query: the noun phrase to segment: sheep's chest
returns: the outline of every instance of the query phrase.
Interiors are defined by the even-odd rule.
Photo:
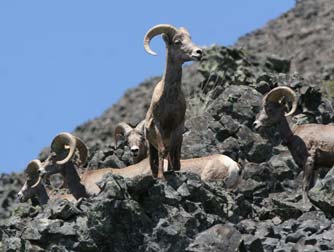
[[[156,103],[153,109],[153,112],[155,120],[159,121],[160,126],[165,129],[169,129],[171,130],[179,126],[184,120],[186,109],[186,102],[183,93],[174,93],[174,95],[169,95],[167,94],[162,96],[160,100]]]

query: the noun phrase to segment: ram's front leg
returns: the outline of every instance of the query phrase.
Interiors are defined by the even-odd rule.
[[[159,151],[159,162],[158,173],[157,178],[162,179],[164,179],[164,155],[163,151],[161,154]]]
[[[310,188],[311,184],[314,174],[314,164],[316,156],[316,150],[312,148],[309,153],[310,154],[307,159],[305,163],[304,169],[303,184],[303,201],[305,204],[309,202],[308,197],[308,192]]]
[[[158,150],[158,157],[159,161],[158,168],[157,178],[162,179],[164,178],[164,159],[167,155],[167,150],[164,144],[163,139],[162,132],[161,128],[156,126],[156,139]]]

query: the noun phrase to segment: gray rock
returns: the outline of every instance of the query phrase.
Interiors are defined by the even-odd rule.
[[[334,169],[332,168],[327,174],[324,179],[318,181],[314,187],[310,190],[308,194],[310,199],[312,203],[318,207],[323,211],[329,216],[334,216]]]
[[[237,251],[241,243],[241,234],[234,228],[230,225],[224,224],[226,225],[218,224],[198,234],[193,242],[187,247],[186,251],[200,252],[209,251],[211,252],[220,251],[232,252]]]
[[[300,230],[297,231],[297,232],[290,234],[286,237],[286,241],[287,243],[289,242],[296,243],[302,238],[306,237],[306,233]]]
[[[273,238],[267,238],[262,242],[263,248],[263,250],[266,252],[273,252],[277,246],[279,241],[280,240]]]
[[[4,251],[9,252],[15,252],[20,251],[22,246],[22,242],[20,238],[16,237],[13,237],[5,239],[3,245]]]
[[[263,249],[262,243],[260,239],[252,235],[246,235],[242,237],[244,238],[243,239],[246,250],[250,252],[261,252],[265,251]]]

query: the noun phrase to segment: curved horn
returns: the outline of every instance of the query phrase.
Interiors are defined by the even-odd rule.
[[[144,38],[144,47],[146,51],[147,52],[152,55],[158,55],[153,51],[151,50],[149,45],[152,38],[156,36],[157,35],[164,33],[170,36],[173,36],[178,30],[178,29],[170,25],[166,24],[161,24],[153,27],[147,32]]]
[[[78,149],[80,157],[80,160],[81,164],[85,164],[88,156],[88,149],[86,145],[80,138],[76,137],[75,136],[76,140],[76,148]]]
[[[277,87],[273,89],[263,98],[264,104],[271,101],[272,102],[279,102],[283,97],[288,101],[292,102],[292,107],[290,111],[285,114],[285,116],[289,116],[293,114],[296,111],[297,107],[297,98],[296,94],[291,88],[281,86],[283,87]]]
[[[145,120],[141,120],[143,121],[139,122],[135,128],[137,130],[141,132],[144,130],[145,122]]]
[[[35,160],[31,160],[28,164],[24,172],[25,173],[30,177],[34,177],[32,176],[39,174],[39,170],[42,165],[41,161],[37,159],[33,159]]]
[[[115,146],[117,146],[117,143],[119,139],[120,135],[124,135],[131,131],[133,128],[128,124],[124,122],[122,122],[118,124],[115,129],[114,134]]]
[[[41,176],[38,176],[38,178],[37,182],[30,186],[32,188],[34,188],[40,184],[41,180]]]
[[[29,179],[34,180],[36,179],[36,175],[38,179],[37,179],[36,183],[35,183],[29,187],[33,188],[39,185],[39,184],[41,180],[41,176],[39,176],[39,170],[42,165],[41,161],[37,159],[34,159],[29,162],[24,172],[28,175]]]
[[[67,163],[72,158],[75,153],[76,145],[76,139],[72,134],[65,132],[61,132],[63,133],[58,134],[53,140],[51,144],[51,150],[57,154],[58,155],[62,155],[65,150],[68,152],[65,158],[56,162],[59,165]]]

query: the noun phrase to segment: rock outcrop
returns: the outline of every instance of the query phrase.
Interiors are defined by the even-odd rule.
[[[253,131],[251,126],[260,107],[263,95],[277,85],[287,85],[296,91],[299,97],[298,109],[293,119],[296,123],[334,123],[334,113],[332,100],[334,88],[334,76],[330,66],[331,54],[330,22],[333,12],[331,0],[315,1],[303,0],[297,2],[296,7],[276,20],[270,22],[267,26],[240,39],[235,48],[216,46],[206,49],[203,60],[184,69],[183,86],[187,99],[186,127],[182,149],[182,159],[222,152],[243,164],[243,179],[237,191],[227,192],[221,182],[205,183],[196,175],[189,173],[169,174],[167,181],[156,181],[149,177],[127,179],[109,174],[98,184],[103,191],[95,197],[76,203],[60,200],[53,200],[45,207],[35,207],[28,203],[18,203],[15,197],[23,181],[22,175],[0,175],[0,251],[203,251],[305,251],[334,251],[333,188],[333,170],[321,177],[309,193],[313,206],[307,207],[302,203],[301,188],[302,172],[296,165],[286,147],[282,145],[276,130],[272,128],[265,129],[260,134]],[[111,166],[121,168],[131,163],[130,151],[122,143],[116,148],[113,143],[113,129],[120,120],[135,124],[143,119],[150,102],[151,93],[158,78],[150,78],[135,88],[128,90],[124,96],[101,116],[76,128],[74,133],[83,139],[88,145],[90,152],[87,165],[89,169]],[[48,151],[43,151],[39,157],[44,158]],[[130,103],[136,104],[135,111],[130,107]]]

